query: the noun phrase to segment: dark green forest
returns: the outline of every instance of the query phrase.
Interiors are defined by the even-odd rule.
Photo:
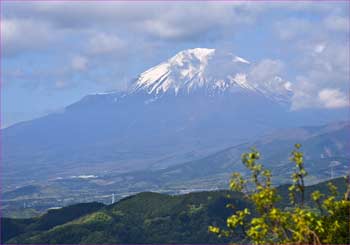
[[[208,232],[208,225],[214,225],[225,228],[227,217],[232,214],[232,209],[224,207],[231,202],[237,210],[248,207],[252,210],[252,204],[239,193],[226,190],[215,191],[198,192],[174,196],[150,192],[146,192],[125,198],[114,204],[108,206],[97,203],[84,203],[49,211],[38,217],[27,219],[21,219],[1,218],[1,227],[2,243],[15,244],[29,243],[44,244],[48,243],[63,244],[78,244],[135,243],[216,243],[239,242],[245,241],[243,236],[238,230],[236,238],[221,238]],[[316,190],[327,190],[327,183],[323,182],[306,188],[306,201],[312,205],[310,198],[311,193]],[[283,197],[278,205],[284,208],[288,206],[288,185],[284,185],[277,188],[279,194]],[[344,193],[346,188],[345,178],[338,178],[331,181],[338,189],[339,193]],[[346,234],[342,234],[344,239],[349,239]]]

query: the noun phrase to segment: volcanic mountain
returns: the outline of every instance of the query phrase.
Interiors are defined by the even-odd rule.
[[[318,123],[323,123],[335,118],[333,114],[326,110],[294,112],[290,110],[290,103],[293,92],[291,83],[278,76],[258,78],[251,71],[254,64],[241,57],[211,49],[198,48],[183,51],[164,62],[143,72],[133,81],[127,91],[112,92],[88,95],[77,102],[65,108],[64,112],[55,113],[33,120],[16,124],[2,131],[3,143],[3,178],[9,188],[13,185],[34,180],[44,180],[73,175],[100,175],[106,172],[120,172],[146,168],[157,169],[199,158],[224,148],[264,134],[274,129]]]
[[[253,81],[248,81],[246,72],[249,67],[250,62],[240,57],[229,54],[217,54],[215,49],[197,48],[183,51],[166,61],[142,73],[136,81],[134,87],[134,92],[145,91],[150,94],[156,95],[173,94],[190,94],[202,89],[204,93],[212,95],[216,93],[228,91],[233,92],[247,92],[256,93],[267,97],[276,98],[286,101],[291,94],[290,83],[282,80],[280,77],[274,77],[270,80],[264,81],[260,84]]]

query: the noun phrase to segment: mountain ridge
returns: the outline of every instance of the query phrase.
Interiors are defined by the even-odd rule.
[[[22,217],[28,217],[52,207],[87,201],[96,201],[110,203],[111,193],[115,194],[116,199],[135,193],[146,191],[157,191],[163,193],[185,193],[193,191],[210,190],[226,187],[230,174],[234,171],[245,172],[241,159],[241,153],[249,151],[250,147],[255,146],[262,154],[261,162],[272,171],[274,184],[281,184],[289,180],[293,170],[293,166],[289,159],[294,143],[301,143],[305,158],[305,165],[309,174],[305,180],[308,185],[331,178],[348,174],[350,155],[346,149],[350,149],[350,121],[334,123],[315,127],[306,127],[282,130],[272,133],[253,141],[242,142],[237,145],[232,145],[224,149],[218,148],[212,152],[206,151],[204,157],[194,156],[180,161],[174,153],[158,161],[154,161],[147,169],[142,169],[119,172],[105,164],[101,164],[106,171],[90,172],[84,174],[90,174],[90,179],[85,175],[72,176],[69,172],[65,173],[58,170],[58,176],[53,176],[46,182],[32,182],[28,185],[21,181],[19,188],[11,189],[2,193],[2,202],[3,214],[10,216],[18,215]],[[179,160],[178,164],[171,164],[174,159]],[[22,208],[25,201],[27,208]]]
[[[233,93],[228,90],[218,93],[203,93],[203,89],[191,90],[190,96],[176,96],[170,93],[161,95],[149,94],[144,88],[136,91],[103,93],[88,96],[68,106],[59,113],[53,113],[37,119],[17,124],[2,130],[3,149],[4,182],[10,190],[19,185],[27,185],[33,182],[40,182],[61,177],[87,175],[103,175],[106,171],[118,173],[157,167],[166,167],[202,158],[209,154],[243,142],[247,142],[274,130],[305,125],[317,125],[344,118],[343,110],[318,109],[318,110],[291,111],[288,104],[281,103],[253,90],[239,89]],[[232,58],[232,54],[220,55],[208,73],[225,77],[227,72],[242,73],[241,68],[250,65],[243,58]],[[218,73],[215,68],[224,66],[228,60],[230,65]],[[205,63],[207,59],[203,56],[198,59]],[[211,56],[212,50],[203,53]],[[176,59],[176,63],[183,62]]]
[[[250,208],[254,217],[255,211],[251,203],[244,198],[242,194],[226,190],[214,191],[196,192],[180,195],[169,195],[151,192],[145,192],[130,196],[108,206],[96,203],[79,204],[55,210],[52,210],[40,217],[29,219],[19,219],[1,218],[2,243],[9,244],[21,244],[25,243],[36,244],[93,244],[142,243],[150,243],[154,244],[169,243],[191,244],[196,243],[226,243],[233,242],[228,239],[220,238],[213,234],[208,233],[208,225],[215,225],[226,228],[226,219],[233,211],[225,207],[229,203],[234,205],[235,210]],[[346,191],[345,178],[338,178],[329,181],[306,187],[305,192],[306,202],[312,205],[310,194],[316,190],[324,190],[323,193],[328,194],[327,183],[331,182],[338,187],[339,198]],[[288,199],[288,185],[277,186],[277,193],[283,197],[278,204],[281,208],[290,206]],[[241,242],[244,237],[239,231],[235,238],[235,242]],[[73,214],[71,210],[79,211]]]

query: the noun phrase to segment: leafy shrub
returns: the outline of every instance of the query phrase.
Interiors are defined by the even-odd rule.
[[[223,229],[217,226],[209,226],[209,231],[221,236],[234,238],[238,231],[244,234],[248,241],[257,244],[274,244],[278,243],[309,244],[335,243],[344,244],[350,244],[349,225],[350,223],[349,216],[350,205],[349,196],[350,191],[349,176],[347,178],[347,190],[342,199],[337,199],[338,194],[336,186],[330,182],[328,183],[329,195],[324,194],[318,190],[312,192],[311,198],[314,203],[314,207],[306,204],[305,187],[304,178],[308,175],[304,165],[304,154],[300,151],[301,145],[297,143],[291,155],[291,160],[295,165],[295,169],[292,175],[292,184],[289,188],[290,205],[284,208],[278,207],[277,204],[281,199],[271,181],[271,172],[258,162],[260,158],[260,154],[257,150],[253,149],[248,153],[242,154],[242,161],[245,166],[250,172],[250,176],[246,178],[239,173],[233,173],[230,183],[230,190],[235,191],[242,192],[246,199],[253,203],[255,209],[251,211],[248,207],[241,210],[236,210],[235,206],[231,204],[225,205],[229,208],[233,208],[234,213],[228,217],[226,222],[227,228]]]

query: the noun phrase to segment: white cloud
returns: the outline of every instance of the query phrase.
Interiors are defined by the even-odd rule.
[[[344,19],[339,11],[329,11],[332,13],[326,13],[321,21],[317,21],[310,19],[288,19],[282,20],[275,26],[275,30],[282,41],[288,41],[284,43],[289,47],[285,51],[296,55],[289,56],[294,58],[288,67],[295,70],[295,77],[293,85],[292,109],[296,110],[304,108],[338,108],[344,105],[344,95],[342,91],[345,91],[348,86],[349,62],[349,43],[342,32],[348,30]]]
[[[264,59],[252,67],[251,71],[250,71],[248,76],[248,80],[254,81],[258,83],[261,82],[265,82],[271,80],[282,73],[284,69],[284,65],[282,61],[278,60],[266,59]]]
[[[319,107],[317,96],[315,96],[315,91],[317,91],[317,83],[310,81],[308,77],[300,76],[299,75],[296,79],[293,92],[291,109],[293,110],[297,110],[305,108],[315,107]]]
[[[269,35],[270,27],[275,30],[279,40],[271,36],[268,46],[276,45],[276,51],[283,53],[285,57],[266,59],[252,66],[252,70],[248,71],[248,79],[257,82],[270,80],[282,73],[293,70],[293,88],[296,92],[293,98],[293,108],[317,107],[330,105],[322,102],[319,93],[325,88],[343,91],[349,70],[348,43],[337,37],[348,28],[347,16],[342,9],[343,5],[324,3],[251,3],[244,2],[222,3],[205,2],[201,3],[174,3],[130,4],[126,2],[111,2],[103,4],[98,3],[64,2],[55,1],[50,2],[6,3],[2,24],[2,35],[5,54],[18,54],[30,51],[48,51],[44,54],[60,53],[63,49],[67,53],[79,53],[83,55],[71,58],[70,63],[65,67],[71,74],[63,76],[55,76],[63,79],[57,82],[56,87],[66,86],[65,80],[76,71],[85,71],[89,65],[98,64],[107,69],[111,69],[110,63],[119,68],[118,60],[122,60],[125,70],[129,69],[130,63],[135,67],[148,54],[147,61],[156,63],[170,50],[203,43],[197,41],[201,39],[220,49],[223,43],[238,48],[233,52],[240,52],[240,44],[244,48],[245,44],[233,42],[234,37],[239,36],[240,30],[250,38],[249,26],[257,20],[271,21],[271,24],[264,24],[268,29],[262,36]],[[129,62],[119,57],[129,51],[135,49],[136,58],[128,54]],[[263,44],[249,40],[249,44],[258,45],[251,48],[253,54],[255,49],[264,49]],[[279,11],[295,11],[291,15],[275,14]],[[296,18],[296,13],[304,13],[306,17]],[[221,70],[232,68],[220,66]],[[316,13],[316,18],[307,18]],[[109,60],[105,59],[106,55],[110,55]],[[136,71],[143,71],[137,67]],[[177,41],[172,44],[168,41]],[[248,54],[242,53],[243,57]]]
[[[143,21],[136,24],[138,29],[154,37],[172,40],[194,40],[209,36],[214,33],[216,34],[223,32],[234,32],[235,27],[241,24],[252,24],[262,10],[262,6],[249,3],[238,2],[224,4],[216,3],[210,3],[192,4],[188,3],[185,8],[182,4],[172,4],[169,6],[159,6],[159,12],[155,15],[151,16]],[[219,36],[213,36],[214,38],[220,37]]]
[[[324,89],[319,92],[318,97],[322,105],[326,108],[337,108],[349,106],[349,98],[343,93],[337,89]]]
[[[47,25],[48,37],[57,37],[58,32],[73,33],[96,32],[94,33],[106,32],[91,39],[92,52],[101,53],[113,52],[125,42],[120,33],[131,33],[140,41],[144,41],[146,34],[159,40],[165,39],[178,41],[193,40],[203,38],[217,39],[224,35],[236,35],[236,29],[243,25],[251,24],[265,12],[269,10],[288,9],[295,11],[329,11],[340,7],[322,3],[317,4],[303,3],[284,4],[276,3],[272,4],[245,2],[215,3],[210,2],[181,4],[175,3],[130,4],[126,2],[110,2],[102,4],[95,2],[84,3],[80,2],[64,2],[55,1],[49,2],[9,3],[4,6],[5,18],[21,18],[26,21],[33,18],[42,25]],[[282,39],[290,39],[298,33],[307,33],[312,27],[309,21],[295,18],[285,22],[277,24]],[[344,20],[333,14],[326,23],[336,23],[337,28],[342,28]],[[26,38],[21,41],[27,43],[38,39]],[[101,41],[106,42],[106,48],[102,47]],[[32,28],[32,32],[37,32],[37,28]],[[28,31],[20,33],[31,33]],[[43,46],[39,44],[37,47]]]
[[[15,20],[6,20],[6,19],[1,22],[1,26],[2,36],[3,42],[7,43],[17,39],[18,34],[19,36],[18,29],[19,27]]]
[[[325,50],[326,46],[327,45],[320,43],[322,44],[319,44],[315,45],[314,50],[315,53],[321,53]]]
[[[145,30],[149,33],[155,36],[168,39],[178,38],[186,35],[187,34],[186,30],[187,29],[180,26],[172,26],[171,23],[165,21],[153,20],[146,20],[142,25],[144,29]]]
[[[252,65],[251,69],[248,72],[248,80],[254,83],[258,88],[262,88],[270,91],[277,96],[285,96],[289,97],[294,89],[292,83],[286,80],[285,65],[281,60],[264,59],[256,64]]]
[[[87,69],[88,63],[88,59],[86,57],[82,56],[78,55],[80,56],[75,56],[72,58],[71,65],[73,70],[79,71],[83,71]]]
[[[288,18],[290,19],[286,19],[278,21],[275,25],[275,29],[280,39],[286,41],[291,40],[297,38],[306,34],[310,34],[311,31],[314,27],[310,21],[304,19],[292,18]]]
[[[232,25],[247,23],[252,23],[260,12],[267,8],[263,5],[243,2],[224,3],[186,3],[186,5],[177,3],[167,3],[129,4],[126,2],[111,2],[102,4],[95,2],[83,3],[77,2],[71,3],[54,1],[56,2],[46,2],[24,3],[18,4],[14,3],[6,5],[7,13],[8,16],[14,15],[26,18],[33,15],[37,19],[51,24],[58,29],[75,29],[76,31],[89,30],[98,30],[102,26],[107,29],[118,30],[131,31],[135,34],[145,33],[155,37],[172,39],[187,38],[197,38],[201,35],[205,35],[215,27],[214,31],[232,30]]]
[[[104,33],[97,33],[92,36],[88,42],[87,52],[91,54],[106,54],[111,53],[122,50],[125,46],[125,44],[120,38],[115,35]]]
[[[333,75],[328,75],[328,77],[322,78],[327,72],[314,71],[304,76],[298,76],[294,85],[292,101],[292,109],[297,110],[305,108],[324,108],[333,109],[343,107],[349,105],[349,98],[346,96],[344,91],[348,91],[347,90],[346,84],[337,84],[335,81],[329,80]]]
[[[18,54],[22,51],[42,50],[45,46],[46,48],[48,43],[54,41],[59,35],[53,36],[51,27],[47,23],[39,21],[32,19],[23,19],[13,18],[11,19],[3,19],[1,22],[1,32],[3,47],[3,49],[5,56]]]
[[[348,18],[341,16],[331,15],[326,18],[324,22],[327,29],[335,31],[346,32],[350,31],[349,30],[349,22]]]

